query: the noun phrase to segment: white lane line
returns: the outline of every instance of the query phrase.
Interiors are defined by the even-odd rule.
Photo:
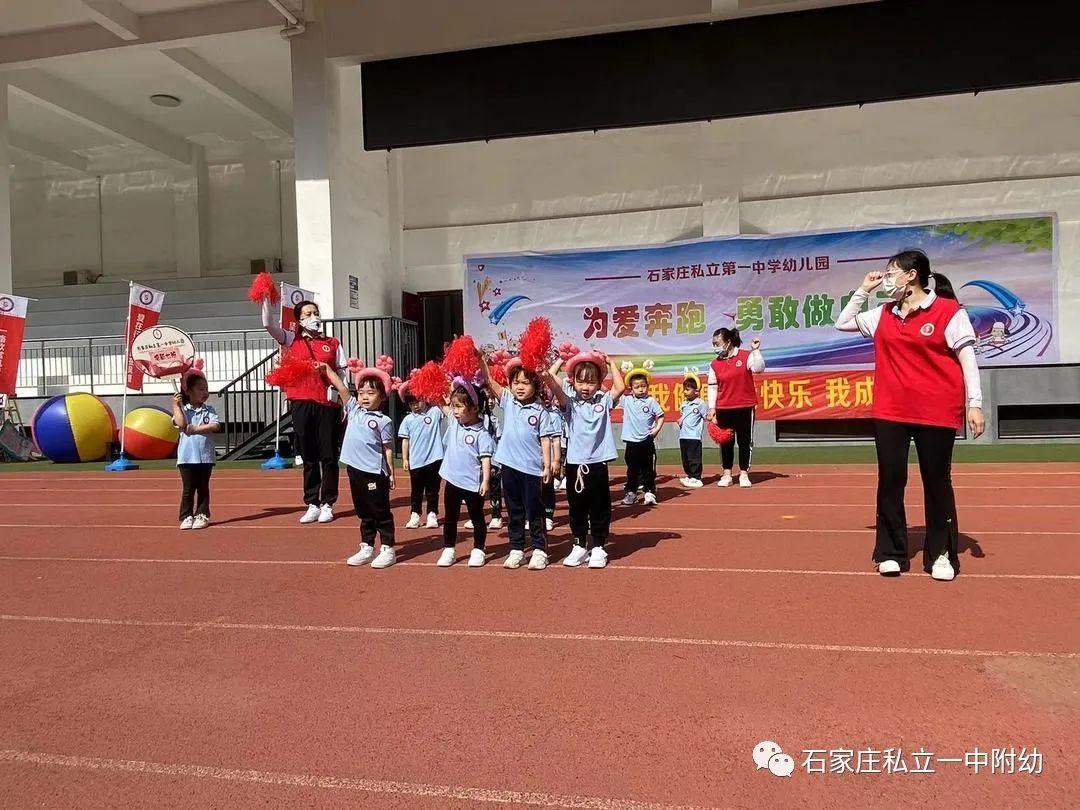
[[[0,621],[126,627],[152,629],[159,628],[253,631],[299,633],[360,634],[367,635],[472,638],[515,640],[594,642],[648,646],[657,645],[714,648],[730,648],[933,656],[976,658],[998,657],[1072,659],[1080,658],[1080,652],[1062,652],[1007,650],[985,650],[954,648],[920,648],[744,640],[531,632],[470,629],[406,628],[367,626],[344,626],[269,624],[218,621],[200,622],[170,621],[0,614]]]
[[[694,500],[688,501],[664,498],[659,501],[662,508],[675,507],[691,508],[718,507],[725,509],[747,508],[752,509],[766,508],[803,509],[820,508],[859,509],[867,508],[865,503],[778,502],[748,501],[743,502]],[[68,501],[64,505],[64,509],[84,508],[99,509],[111,507],[138,508],[175,508],[177,504],[173,501],[163,502],[133,501],[99,501],[76,503]],[[1050,510],[1059,509],[1080,509],[1080,503],[1066,504],[959,504],[961,512],[975,512],[990,509],[1002,509],[1012,511],[1020,509]],[[214,502],[215,510],[238,508],[267,510],[281,508],[269,506],[265,501],[241,502],[225,502],[217,498]],[[9,502],[8,506],[41,508],[41,501]],[[909,508],[922,508],[925,504],[917,499],[904,504]],[[290,507],[299,516],[304,510],[299,507]]]
[[[342,560],[307,560],[172,558],[36,556],[21,556],[5,555],[0,557],[0,562],[47,562],[125,564],[210,565],[295,566],[337,567],[343,565]],[[734,574],[767,575],[868,577],[880,577],[875,571],[845,571],[814,569],[754,568],[727,567],[631,565],[614,562],[606,569],[612,571],[641,571],[665,573]],[[964,573],[963,579],[1046,580],[1080,580],[1079,574]],[[398,563],[395,567],[411,567],[435,570],[431,562],[407,561]],[[557,571],[571,571],[564,566],[552,566]],[[455,565],[458,569],[469,570],[463,565]]]
[[[215,766],[197,765],[52,754],[13,750],[0,750],[0,761],[18,764],[92,771],[108,771],[248,783],[257,783],[291,787],[326,789],[355,792],[489,803],[592,810],[696,810],[691,808],[611,798],[589,797],[509,790],[402,782],[351,777],[285,773],[247,769],[241,770]]]

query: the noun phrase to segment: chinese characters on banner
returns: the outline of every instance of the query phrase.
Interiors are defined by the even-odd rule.
[[[128,349],[126,387],[130,390],[141,391],[143,383],[143,372],[130,356],[130,348],[134,340],[145,330],[157,326],[164,301],[164,293],[147,287],[132,283],[129,292],[129,308],[126,341]]]

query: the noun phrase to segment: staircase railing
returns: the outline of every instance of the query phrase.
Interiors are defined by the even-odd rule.
[[[241,458],[272,438],[275,431],[279,400],[277,390],[265,383],[265,377],[276,362],[277,352],[272,352],[219,390],[224,426],[221,442],[225,460]],[[339,339],[347,356],[361,358],[367,363],[374,363],[379,355],[389,355],[395,361],[395,375],[404,376],[417,365],[418,349],[418,332],[416,323],[393,317],[331,319],[323,323],[326,333]],[[386,409],[397,425],[404,415],[397,397],[389,397]],[[283,416],[282,427],[289,425],[289,416]]]

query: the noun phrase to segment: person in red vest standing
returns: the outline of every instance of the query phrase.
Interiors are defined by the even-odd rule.
[[[952,285],[944,275],[931,271],[929,258],[920,250],[904,250],[889,259],[884,272],[870,272],[836,321],[837,330],[856,332],[874,340],[875,372],[873,411],[878,467],[876,538],[873,560],[881,575],[898,575],[908,562],[908,534],[904,503],[910,442],[915,442],[924,491],[926,532],[922,567],[936,580],[951,581],[959,571],[957,515],[951,476],[952,455],[957,432],[967,423],[973,439],[983,434],[985,427],[979,371],[974,350],[977,339],[969,317],[956,298]],[[892,300],[871,310],[862,311],[872,292],[880,287]]]
[[[734,433],[732,440],[720,444],[723,475],[717,485],[728,488],[733,482],[732,473],[736,441],[739,447],[740,487],[747,488],[752,485],[749,474],[752,461],[752,438],[757,397],[753,375],[765,371],[765,362],[760,350],[760,340],[752,340],[750,352],[741,348],[742,342],[738,329],[720,328],[713,333],[713,344],[717,358],[711,363],[708,378],[708,420]]]
[[[315,364],[324,363],[336,369],[339,375],[346,374],[347,359],[339,341],[322,333],[319,306],[312,301],[302,301],[294,306],[296,330],[286,332],[275,321],[270,301],[263,301],[262,322],[267,331],[283,348],[283,362],[311,363],[313,372],[290,384],[283,386],[283,392],[289,403],[299,454],[303,460],[304,501],[309,506],[299,521],[304,524],[318,522],[327,523],[333,520],[333,508],[338,496],[338,440],[342,430],[342,412],[340,403],[330,397],[330,380],[325,375],[314,371]]]

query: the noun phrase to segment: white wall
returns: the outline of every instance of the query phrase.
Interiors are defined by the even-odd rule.
[[[1080,299],[1080,85],[1057,86],[694,124],[415,149],[403,152],[404,290],[415,292],[462,287],[464,254],[644,244],[730,233],[778,233],[958,217],[1058,212],[1062,313]],[[1080,324],[1064,318],[1065,342],[1080,346]]]
[[[282,256],[287,271],[296,271],[295,189],[292,160],[281,160],[281,194],[279,198],[274,159],[255,144],[237,160],[209,165],[208,265],[202,269],[205,275],[247,274],[250,258]],[[16,177],[12,184],[13,263],[16,287],[61,284],[63,270],[99,269],[98,178],[72,174],[68,176]],[[176,202],[191,179],[187,170],[153,169],[103,175],[102,184],[103,255],[106,279],[172,277],[177,273],[177,217]]]

